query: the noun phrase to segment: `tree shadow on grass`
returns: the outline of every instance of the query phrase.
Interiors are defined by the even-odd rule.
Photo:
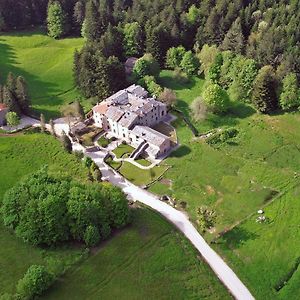
[[[257,239],[259,236],[257,233],[251,232],[246,229],[242,227],[238,226],[229,231],[222,234],[221,232],[219,239],[217,240],[217,244],[223,244],[227,246],[228,248],[233,249],[237,249],[242,246],[248,241]]]
[[[191,153],[191,149],[188,147],[184,145],[181,146],[175,151],[171,153],[169,157],[174,158],[180,158],[185,156]]]
[[[17,67],[18,64],[15,50],[2,39],[0,39],[0,69],[1,75],[0,82],[4,85],[6,79],[9,72],[11,72],[16,76],[23,76],[28,84],[29,95],[30,93],[33,106],[48,106],[53,107],[53,111],[52,109],[47,110],[42,108],[37,111],[42,112],[46,115],[51,117],[55,117],[60,115],[59,109],[55,109],[55,106],[59,106],[63,104],[63,100],[58,96],[62,92],[57,85],[49,82],[42,81],[36,76],[28,72],[21,68]],[[40,97],[32,96],[34,90],[36,93],[36,89],[39,89],[43,95]]]
[[[196,84],[196,80],[193,78],[188,78],[190,79],[186,82],[181,82],[177,80],[173,77],[173,73],[169,73],[171,74],[165,74],[161,75],[158,81],[159,84],[167,88],[174,90],[179,90],[192,89]]]

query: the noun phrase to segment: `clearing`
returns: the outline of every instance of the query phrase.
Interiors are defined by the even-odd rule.
[[[26,79],[32,102],[33,109],[38,113],[43,113],[47,119],[60,116],[60,110],[62,106],[78,99],[82,100],[80,94],[76,89],[73,80],[72,70],[73,64],[73,56],[75,49],[80,49],[84,42],[82,38],[68,38],[60,40],[55,40],[47,36],[42,30],[37,29],[32,31],[24,31],[12,33],[6,33],[0,36],[0,68],[2,84],[10,70],[16,76],[22,75]],[[88,108],[89,104],[86,101],[81,102]]]

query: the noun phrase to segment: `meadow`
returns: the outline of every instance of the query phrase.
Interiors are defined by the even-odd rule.
[[[84,248],[79,245],[66,245],[53,249],[33,247],[16,238],[17,237],[0,223],[0,295],[6,293],[14,293],[16,284],[31,264],[39,264],[50,266],[55,262],[68,270],[49,291],[42,299],[96,299],[100,297],[104,299],[135,299],[139,298],[152,299],[159,297],[163,299],[197,299],[201,298],[214,299],[224,299],[229,298],[228,292],[190,244],[174,227],[157,214],[145,208],[135,208],[132,213],[132,224],[123,230],[116,232],[112,238],[91,250],[90,255],[86,257]],[[72,155],[65,152],[59,142],[49,135],[45,134],[19,134],[0,137],[0,202],[6,190],[16,182],[46,164],[51,172],[73,176],[78,180],[83,181],[87,180],[87,169]]]
[[[47,119],[60,116],[61,108],[65,105],[77,99],[81,100],[84,106],[89,109],[89,103],[84,101],[75,87],[72,74],[73,56],[75,49],[80,49],[84,42],[82,38],[68,38],[60,40],[55,40],[47,36],[41,28],[29,31],[24,31],[0,35],[0,65],[1,83],[5,82],[8,72],[13,72],[16,76],[23,75],[27,82],[29,93],[31,97],[33,110],[38,114],[43,113]]]
[[[175,90],[179,99],[177,107],[186,115],[201,134],[216,128],[235,128],[239,134],[234,138],[211,145],[198,138],[194,137],[191,131],[179,117],[174,123],[181,147],[164,162],[172,167],[165,175],[162,181],[152,186],[150,190],[159,194],[167,194],[187,203],[186,209],[196,225],[197,218],[196,209],[201,206],[209,206],[217,212],[217,220],[214,229],[206,232],[205,237],[208,241],[214,240],[216,249],[233,268],[250,289],[257,299],[299,299],[299,272],[298,267],[299,255],[298,246],[300,241],[299,226],[300,217],[299,213],[300,159],[300,113],[275,114],[270,116],[258,114],[248,104],[234,103],[226,116],[209,115],[204,122],[196,122],[192,119],[189,104],[200,95],[205,83],[204,79],[196,78],[187,84],[175,83],[170,71],[162,71],[160,83]],[[258,217],[257,210],[263,208],[268,221],[262,224],[255,221]],[[285,286],[278,291],[275,289],[286,281]]]

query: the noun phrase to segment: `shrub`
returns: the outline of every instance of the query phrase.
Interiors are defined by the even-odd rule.
[[[96,228],[98,227],[92,226],[91,225],[87,227],[84,236],[84,240],[85,244],[89,247],[92,247],[98,244],[100,240],[100,234],[98,229]]]
[[[206,139],[206,143],[213,145],[226,142],[228,140],[233,138],[237,136],[239,132],[236,128],[229,128],[217,133],[216,133],[212,135]]]
[[[53,279],[52,275],[48,272],[44,266],[36,265],[32,265],[27,271],[22,279],[20,279],[17,285],[17,295],[19,299],[31,299],[35,297],[36,296],[40,296],[45,290],[49,288],[53,281]]]

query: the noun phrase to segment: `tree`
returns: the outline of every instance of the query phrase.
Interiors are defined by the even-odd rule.
[[[201,65],[201,70],[204,72],[205,76],[207,75],[209,70],[211,66],[215,61],[216,55],[217,55],[219,51],[215,45],[211,46],[205,44],[199,53],[197,53],[197,56],[200,61]]]
[[[139,58],[135,64],[133,70],[133,74],[137,77],[135,78],[140,78],[144,77],[148,75],[156,77],[158,77],[158,76],[160,72],[160,68],[158,63],[155,59],[150,53],[146,53],[143,57]]]
[[[55,127],[53,119],[51,118],[49,121],[50,126],[51,130],[51,134],[55,137],[56,137]]]
[[[29,268],[22,279],[19,280],[17,286],[17,297],[21,299],[32,299],[37,296],[41,296],[44,291],[48,289],[53,282],[54,278],[47,270],[44,266],[37,265],[33,265],[29,267]]]
[[[147,75],[138,81],[138,84],[142,86],[147,90],[149,91],[149,93],[156,97],[160,97],[159,96],[163,91],[162,87],[158,84],[157,83],[154,77],[154,76]]]
[[[183,58],[186,52],[185,48],[183,46],[179,46],[177,47],[172,47],[167,51],[166,62],[166,66],[171,69],[179,68]]]
[[[282,90],[280,96],[280,105],[283,110],[287,110],[291,109],[300,108],[300,89],[299,89],[297,77],[295,73],[289,73],[284,77]]]
[[[142,30],[138,22],[134,22],[132,23],[126,23],[123,30],[124,34],[124,44],[125,52],[127,57],[135,56],[139,56],[141,55],[143,51],[143,46],[142,48],[143,43],[143,39]]]
[[[101,182],[102,178],[102,175],[100,170],[98,169],[100,168],[96,168],[93,172],[93,177],[95,182]]]
[[[206,104],[208,109],[215,113],[222,113],[227,111],[230,103],[229,98],[227,94],[218,84],[210,83],[205,89],[203,95],[203,99],[205,104]]]
[[[88,247],[92,247],[98,244],[100,240],[100,234],[98,228],[94,226],[90,225],[86,228],[86,229],[84,237],[84,241],[85,243]]]
[[[4,86],[2,91],[3,103],[6,104],[6,105],[11,112],[16,112],[18,116],[20,113],[20,109],[14,95],[8,87]]]
[[[16,80],[16,85],[15,92],[17,100],[21,110],[24,114],[28,114],[30,111],[30,104],[31,106],[30,98],[28,93],[26,81],[25,81],[24,77],[20,76],[18,76]]]
[[[87,40],[96,42],[101,36],[103,32],[102,27],[100,23],[100,18],[98,10],[94,2],[95,1],[89,0],[86,4],[85,14],[84,27],[84,35],[83,35]]]
[[[229,86],[229,93],[233,101],[250,102],[253,89],[253,83],[258,72],[257,66],[256,62],[252,59],[248,59],[238,54],[233,60],[229,71],[227,75],[230,79],[231,82]]]
[[[61,38],[65,33],[65,15],[62,7],[59,1],[50,1],[48,6],[47,17],[47,23],[48,33],[50,37],[57,39],[57,38]]]
[[[223,64],[223,58],[222,53],[218,53],[215,58],[215,60],[213,64],[210,67],[207,75],[208,79],[214,83],[218,83],[219,84],[220,77],[221,73],[221,68]]]
[[[167,105],[169,108],[174,106],[176,103],[177,99],[176,94],[173,90],[166,88],[165,87],[163,91],[159,96],[159,100]]]
[[[222,44],[221,47],[224,50],[230,50],[236,53],[242,54],[244,50],[244,38],[241,25],[241,20],[239,16],[233,23],[231,27],[225,36]]]
[[[7,77],[6,84],[7,87],[11,92],[12,93],[14,94],[16,89],[16,79],[13,73],[11,72],[9,72]]]
[[[202,97],[198,97],[191,103],[190,108],[192,112],[193,119],[196,121],[202,121],[206,119],[207,113],[207,106],[203,100]]]
[[[75,23],[80,27],[81,27],[84,21],[85,15],[85,7],[82,1],[77,1],[74,7],[73,16]]]
[[[41,132],[45,132],[46,128],[46,123],[44,114],[41,114],[40,116],[40,120]]]
[[[275,76],[274,69],[268,65],[261,68],[258,73],[253,84],[252,102],[256,109],[262,113],[269,113],[275,110],[278,106],[278,101],[276,93],[276,88],[277,84]]]
[[[180,64],[180,66],[185,73],[190,76],[195,74],[199,67],[199,62],[195,56],[192,52],[193,51],[187,51],[184,55]]]
[[[7,124],[10,126],[16,126],[20,124],[20,120],[17,114],[15,113],[17,112],[8,112],[6,115]]]
[[[63,132],[61,137],[61,141],[63,146],[66,151],[70,153],[71,151],[72,153],[72,143],[70,139],[66,134],[63,130]]]

